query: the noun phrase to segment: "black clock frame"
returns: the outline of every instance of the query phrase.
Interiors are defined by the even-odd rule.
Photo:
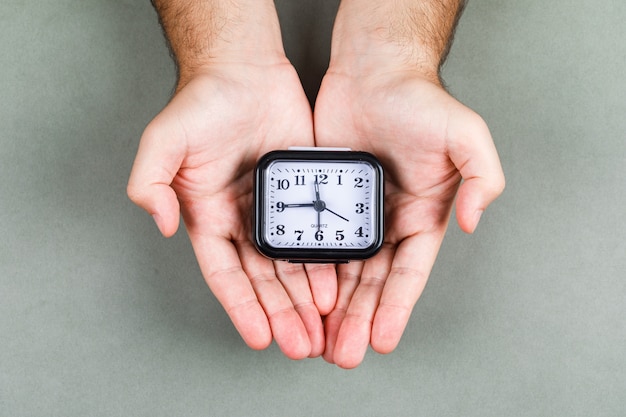
[[[254,174],[252,227],[254,244],[260,253],[269,258],[276,260],[283,260],[295,263],[346,263],[352,260],[363,260],[372,257],[381,249],[384,239],[384,170],[382,165],[376,157],[370,153],[358,151],[310,150],[279,150],[269,152],[259,159]],[[371,245],[364,248],[336,249],[309,247],[287,248],[276,248],[269,245],[265,240],[263,232],[263,220],[265,216],[265,204],[262,197],[266,194],[264,177],[264,173],[271,163],[277,160],[286,161],[356,161],[365,162],[371,165],[376,173],[376,193],[373,197],[377,205],[376,216],[373,220],[375,231],[375,238]]]

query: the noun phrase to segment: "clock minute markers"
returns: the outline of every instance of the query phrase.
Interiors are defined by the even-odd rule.
[[[344,216],[342,211],[346,208],[343,202],[344,198],[355,198],[349,190],[354,189],[360,193],[366,199],[371,195],[369,173],[364,170],[352,169],[306,169],[284,168],[280,171],[282,174],[291,173],[297,174],[293,183],[292,178],[285,178],[277,173],[276,177],[271,178],[272,184],[272,193],[275,191],[285,198],[288,194],[292,194],[291,186],[303,186],[312,184],[314,200],[306,202],[306,198],[296,198],[296,202],[290,203],[279,201],[271,209],[276,208],[278,213],[300,208],[314,208],[316,221],[311,227],[315,233],[315,241],[297,243],[297,245],[329,246],[342,246],[349,247],[362,246],[362,244],[348,241],[340,243],[327,241],[331,236],[326,236],[328,231],[322,228],[328,228],[327,221],[321,213],[325,211],[347,223],[357,223],[357,228],[361,221],[370,221],[369,218],[362,217],[352,219],[348,216]],[[340,213],[327,207],[327,201],[321,197],[322,192],[325,197],[331,197],[331,207],[336,206],[339,190],[343,190],[341,196]],[[342,227],[337,224],[337,235],[331,237],[337,240],[344,240],[346,235]],[[302,237],[303,225],[294,223],[295,232],[298,236],[298,242]],[[297,221],[295,217],[286,217],[284,221],[291,222]],[[336,180],[329,178],[328,174],[337,174]],[[293,197],[301,195],[295,187]],[[283,244],[293,246],[293,242],[287,242]],[[356,234],[358,238],[363,238],[358,232],[359,228]],[[357,184],[348,184],[353,179]],[[305,181],[306,177],[312,181]],[[352,232],[348,232],[350,237]],[[329,223],[331,227],[333,222]],[[284,239],[288,239],[286,235]]]

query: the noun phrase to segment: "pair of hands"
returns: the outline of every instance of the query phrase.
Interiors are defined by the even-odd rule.
[[[286,60],[265,65],[218,63],[195,73],[144,131],[128,187],[129,198],[151,214],[163,235],[170,236],[176,232],[181,212],[204,278],[225,309],[246,343],[253,349],[264,349],[275,339],[282,352],[292,360],[323,355],[327,361],[349,369],[362,362],[368,346],[381,353],[391,352],[398,344],[413,307],[424,288],[441,243],[457,191],[457,220],[463,231],[473,232],[485,207],[500,194],[504,185],[499,161],[487,127],[480,117],[450,96],[442,87],[410,71],[400,71],[353,75],[330,69],[323,81],[313,115],[294,68]],[[301,265],[269,261],[255,250],[251,238],[252,171],[258,158],[269,151],[293,146],[340,146],[374,153],[386,168],[386,221],[385,244],[380,253],[370,260],[342,265]]]

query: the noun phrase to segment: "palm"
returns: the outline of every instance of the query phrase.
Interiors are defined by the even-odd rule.
[[[309,145],[313,143],[310,110],[308,104],[301,93],[301,88],[290,67],[253,74],[249,69],[241,79],[232,79],[233,70],[228,71],[228,78],[219,72],[196,78],[177,95],[174,102],[178,127],[185,140],[186,151],[172,185],[182,205],[183,212],[190,233],[217,235],[235,241],[249,240],[249,214],[251,210],[252,170],[259,157],[270,150],[285,148],[293,144]]]
[[[442,88],[408,73],[385,74],[367,78],[360,78],[329,72],[322,83],[315,110],[316,143],[320,146],[337,144],[374,153],[386,168],[385,201],[386,223],[385,246],[378,255],[362,264],[352,264],[338,268],[339,292],[337,306],[326,322],[327,342],[326,359],[347,367],[356,366],[362,360],[368,342],[380,353],[390,352],[397,345],[413,306],[424,287],[444,235],[452,205],[461,179],[460,167],[467,157],[458,147],[459,132],[465,126],[475,131],[487,128],[477,115],[447,94]],[[459,222],[466,232],[473,229],[463,217]]]
[[[447,154],[447,133],[451,105],[456,105],[459,111],[462,106],[439,88],[424,81],[410,78],[396,78],[381,85],[371,85],[369,89],[355,89],[357,97],[341,94],[348,101],[343,103],[332,96],[347,87],[336,85],[350,82],[343,77],[330,74],[326,79],[316,109],[316,130],[318,145],[338,138],[345,139],[347,146],[372,152],[382,160],[386,168],[386,195],[388,228],[386,238],[387,243],[396,245],[408,236],[445,227],[448,212],[461,177],[457,169]],[[336,116],[323,117],[324,110]],[[348,126],[349,129],[336,130],[340,126]],[[327,91],[332,97],[325,97]]]
[[[157,223],[166,236],[176,231],[179,205],[197,258],[206,281],[223,305],[246,342],[253,348],[265,348],[274,338],[287,356],[294,358],[319,355],[323,349],[323,332],[319,314],[314,304],[306,273],[302,266],[292,267],[265,259],[253,248],[250,230],[252,171],[258,158],[268,151],[295,145],[313,145],[311,112],[295,71],[288,63],[272,66],[229,65],[215,66],[194,78],[176,94],[172,101],[150,124],[144,133],[129,185],[129,195],[140,205],[158,216]],[[322,270],[317,270],[322,284],[332,278]],[[150,187],[139,187],[148,182]]]

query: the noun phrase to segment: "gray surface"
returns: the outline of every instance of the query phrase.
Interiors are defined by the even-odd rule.
[[[160,237],[150,218],[125,198],[125,184],[142,129],[167,101],[175,76],[149,1],[66,0],[54,2],[1,1],[0,8],[0,242],[0,416],[312,416],[623,416],[626,409],[626,229],[624,218],[626,203],[626,79],[622,73],[626,55],[626,3],[620,0],[597,3],[580,0],[507,2],[482,0],[470,1],[444,74],[453,93],[484,116],[493,131],[509,182],[505,194],[486,214],[475,236],[464,236],[453,222],[425,293],[416,308],[399,348],[389,356],[369,353],[361,367],[348,373],[318,359],[291,363],[274,347],[260,353],[247,349],[202,280],[184,231],[168,241]],[[312,94],[324,69],[334,2],[326,5],[323,20],[304,17],[301,25],[288,20],[322,8],[318,1],[294,2],[278,1],[288,38],[286,46]]]

